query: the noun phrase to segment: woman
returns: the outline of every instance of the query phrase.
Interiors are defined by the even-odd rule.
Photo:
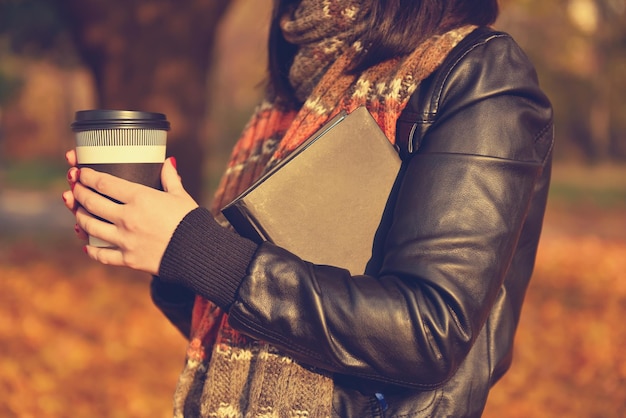
[[[479,417],[483,411],[489,389],[510,366],[513,340],[526,288],[532,271],[547,197],[553,140],[552,112],[526,56],[508,35],[489,28],[499,13],[496,0],[408,0],[395,2],[346,0],[276,0],[269,39],[269,80],[266,100],[259,106],[234,150],[210,211],[199,207],[182,187],[172,158],[162,168],[163,193],[87,169],[69,169],[71,189],[63,195],[67,206],[76,213],[78,236],[93,235],[120,246],[116,249],[84,248],[90,257],[102,263],[125,266],[153,274],[153,301],[190,340],[186,363],[175,396],[175,416],[448,417]],[[390,197],[391,217],[380,226],[384,240],[376,247],[366,274],[353,276],[340,267],[314,265],[270,243],[256,244],[240,236],[214,218],[225,205],[340,110],[350,111],[365,104],[403,158],[399,187]],[[89,187],[125,203],[119,206],[99,197]],[[113,224],[102,223],[88,213],[111,220]],[[67,154],[71,166],[76,163],[73,150]]]

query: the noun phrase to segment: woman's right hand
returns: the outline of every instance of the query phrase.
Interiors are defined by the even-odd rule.
[[[73,150],[68,151],[65,156],[70,168],[67,173],[67,179],[70,189],[63,192],[62,196],[64,203],[68,210],[75,216],[78,208],[78,205],[74,197],[73,190],[79,178],[79,169],[76,167],[77,163],[76,151],[72,149]],[[79,239],[86,241],[88,240],[87,234],[75,223],[74,229],[76,234]]]

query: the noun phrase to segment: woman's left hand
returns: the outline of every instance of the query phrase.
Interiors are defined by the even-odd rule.
[[[78,180],[73,190],[74,199],[80,204],[76,212],[77,225],[89,235],[95,236],[116,246],[118,248],[101,248],[90,246],[84,248],[91,258],[104,264],[127,267],[157,275],[162,257],[177,226],[187,213],[199,206],[184,189],[171,158],[164,163],[161,175],[161,179],[164,191],[158,190],[86,168],[81,168]],[[95,190],[124,204],[118,204],[94,192]],[[101,221],[91,214],[109,220],[112,224]]]

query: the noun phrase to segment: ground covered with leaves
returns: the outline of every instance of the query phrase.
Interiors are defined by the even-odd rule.
[[[148,293],[148,277],[125,270],[103,267],[88,261],[81,251],[79,242],[54,237],[24,237],[0,241],[0,417],[52,418],[93,416],[107,418],[171,417],[171,398],[184,357],[185,341],[151,304]],[[535,275],[529,290],[517,337],[513,366],[507,375],[494,387],[484,416],[496,418],[539,417],[626,417],[626,356],[623,352],[626,342],[626,210],[573,210],[554,206],[550,208],[539,252]]]

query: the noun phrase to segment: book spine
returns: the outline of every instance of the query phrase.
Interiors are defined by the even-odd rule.
[[[253,241],[259,244],[268,239],[259,227],[243,205],[241,205],[241,200],[225,207],[222,211],[223,215],[240,235]]]

